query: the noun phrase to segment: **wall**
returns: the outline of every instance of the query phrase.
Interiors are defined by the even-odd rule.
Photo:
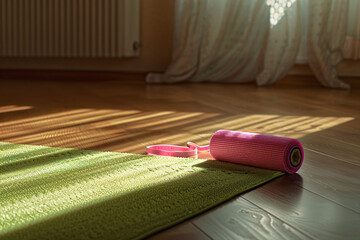
[[[165,70],[171,60],[172,45],[173,39],[173,28],[174,0],[141,0],[140,18],[140,38],[143,46],[139,58],[119,59],[60,59],[12,58],[0,58],[0,69],[16,69],[39,70],[88,70],[111,71],[134,72],[151,72],[149,71],[161,72]],[[353,61],[347,60],[340,63],[338,67],[339,74],[342,76],[360,76],[360,61]],[[293,75],[312,75],[310,68],[306,65],[296,65],[289,73]]]
[[[174,0],[141,0],[140,5],[140,40],[143,46],[140,53],[140,57],[136,58],[120,59],[80,59],[62,58],[52,59],[30,58],[0,58],[0,69],[20,69],[43,70],[88,70],[111,71],[144,72],[154,71],[159,72],[164,71],[168,65],[171,59],[173,28]]]

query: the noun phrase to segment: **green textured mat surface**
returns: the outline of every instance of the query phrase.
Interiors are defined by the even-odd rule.
[[[212,160],[150,156],[125,153],[106,152],[3,143],[0,142],[0,239],[139,239],[180,222],[204,211],[243,192],[284,174],[279,172]]]

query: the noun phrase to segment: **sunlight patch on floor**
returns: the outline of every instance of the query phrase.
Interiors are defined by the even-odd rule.
[[[1,141],[16,143],[90,149],[141,153],[145,151],[146,145],[159,144],[166,144],[185,145],[188,140],[203,145],[207,144],[215,131],[222,129],[259,133],[294,138],[300,138],[310,134],[326,130],[353,120],[353,117],[315,116],[291,116],[264,114],[241,114],[237,115],[214,113],[194,112],[158,111],[125,110],[107,109],[78,109],[67,111],[0,123]]]
[[[24,110],[28,110],[34,108],[31,106],[21,106],[13,105],[9,105],[7,106],[1,106],[0,109],[0,113],[11,112]]]

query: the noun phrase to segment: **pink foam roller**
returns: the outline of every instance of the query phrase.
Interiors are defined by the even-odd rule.
[[[210,141],[210,153],[214,159],[253,166],[257,167],[283,171],[291,174],[296,172],[302,165],[304,153],[303,152],[303,148],[301,144],[298,140],[289,138],[265,135],[252,133],[231,131],[229,130],[218,130],[212,137]]]

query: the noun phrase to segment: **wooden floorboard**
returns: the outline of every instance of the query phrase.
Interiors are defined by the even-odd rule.
[[[195,225],[188,221],[189,222],[181,223],[174,227],[157,234],[153,236],[148,238],[148,240],[170,240],[168,239],[175,240],[193,239],[200,240],[210,240],[211,238],[207,235],[198,229]]]
[[[189,141],[207,145],[212,134],[219,129],[246,131],[297,138],[301,141],[305,149],[304,163],[298,174],[285,176],[233,199],[199,216],[151,237],[153,239],[311,239],[358,239],[360,232],[360,79],[352,79],[353,87],[350,91],[323,88],[311,77],[290,77],[272,86],[259,88],[252,84],[193,84],[147,85],[137,77],[118,81],[116,75],[107,78],[78,76],[67,79],[46,77],[25,79],[25,74],[16,77],[0,79],[0,141],[29,144],[109,151],[144,153],[147,145],[162,143],[184,145]],[[202,158],[211,158],[209,154],[201,154]]]
[[[360,221],[360,214],[328,200],[317,194],[295,185],[290,182],[279,181],[275,181],[243,195],[244,198],[270,213],[283,221],[313,238],[320,239],[357,239],[360,235],[360,231],[359,227]]]
[[[240,197],[231,201],[225,205],[219,207],[208,213],[195,218],[192,222],[198,227],[204,231],[213,239],[311,239],[310,237],[274,216],[263,209],[262,209],[243,198]]]
[[[359,180],[360,166],[355,166],[352,164],[341,162],[334,158],[309,150],[305,150],[307,160],[299,171],[298,173],[302,180],[295,182],[295,184],[305,189],[315,193],[327,199],[352,210],[360,214],[360,193]],[[347,187],[343,187],[345,183]]]
[[[323,136],[322,135],[314,134],[314,136],[303,136],[302,141],[304,147],[314,151],[331,157],[336,159],[356,165],[360,166],[360,158],[358,154],[360,146],[353,144],[340,141],[336,139]]]

